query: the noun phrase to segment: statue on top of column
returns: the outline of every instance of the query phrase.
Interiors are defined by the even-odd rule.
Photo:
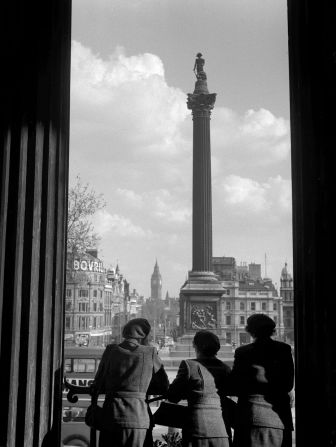
[[[197,53],[197,58],[196,58],[193,70],[196,76],[197,80],[206,80],[207,78],[206,74],[203,69],[205,62],[206,61],[202,58],[202,54],[201,53]]]

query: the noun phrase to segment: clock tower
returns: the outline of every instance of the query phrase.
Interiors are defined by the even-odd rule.
[[[151,298],[154,299],[162,299],[162,279],[158,264],[156,259],[156,261],[153,273],[151,277]]]

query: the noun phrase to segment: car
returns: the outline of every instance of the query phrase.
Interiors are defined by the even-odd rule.
[[[77,403],[72,404],[67,401],[63,402],[62,421],[61,436],[62,446],[66,446],[89,447],[90,443],[90,428],[85,423],[85,416],[87,408],[90,403],[90,399],[79,399]]]

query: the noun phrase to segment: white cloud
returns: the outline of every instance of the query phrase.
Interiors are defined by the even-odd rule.
[[[77,42],[73,42],[72,53],[72,80],[71,84],[72,106],[72,114],[74,129],[85,134],[86,138],[92,137],[92,146],[97,144],[97,133],[101,143],[99,149],[101,154],[107,157],[125,158],[131,154],[140,156],[146,153],[159,153],[165,156],[174,155],[183,145],[179,131],[179,126],[188,114],[185,104],[185,97],[181,90],[168,86],[164,76],[163,64],[159,57],[148,53],[132,56],[126,56],[123,48],[117,48],[108,60],[104,60],[89,49]]]
[[[225,162],[234,167],[244,164],[248,164],[251,166],[267,166],[288,160],[290,152],[290,141],[289,122],[281,117],[275,117],[270,111],[263,109],[256,111],[251,109],[241,116],[229,109],[223,108],[217,108],[213,114],[212,145],[216,154],[226,154]]]
[[[265,187],[253,180],[247,178],[243,178],[235,175],[229,175],[223,183],[223,193],[225,202],[230,205],[242,207],[246,207],[250,210],[256,212],[264,210],[267,206]]]
[[[115,235],[123,237],[146,238],[150,238],[153,236],[151,230],[145,230],[140,226],[134,224],[129,218],[115,214],[111,214],[105,210],[103,211],[98,211],[93,221],[94,226],[97,233],[105,237],[109,235]]]
[[[285,180],[280,175],[274,178],[270,178],[265,182],[259,182],[249,178],[245,178],[235,175],[228,175],[222,183],[222,196],[225,204],[230,206],[232,210],[241,213],[246,214],[246,212],[257,214],[261,212],[268,211],[270,217],[281,214],[286,214],[290,213],[291,205],[291,184],[289,180]]]
[[[127,189],[117,188],[116,193],[120,196],[122,200],[126,200],[128,204],[137,208],[141,208],[142,207],[144,202],[143,197],[139,194],[136,193],[132,190]]]
[[[164,189],[150,193],[151,198],[150,202],[152,205],[153,215],[157,217],[161,220],[166,221],[170,223],[185,223],[190,221],[191,214],[191,210],[190,206],[184,205],[181,202],[181,198],[179,198],[177,193],[173,194],[169,191]]]

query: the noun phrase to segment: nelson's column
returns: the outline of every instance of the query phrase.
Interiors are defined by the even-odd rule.
[[[212,250],[212,208],[211,185],[210,118],[216,99],[216,93],[209,93],[207,85],[207,77],[204,71],[204,60],[201,53],[198,52],[194,67],[196,78],[194,93],[188,94],[187,107],[192,110],[193,124],[193,207],[192,230],[192,269],[188,275],[188,279],[182,287],[180,293],[180,324],[182,335],[190,335],[198,330],[205,329],[212,330],[220,336],[221,322],[221,297],[224,292],[221,283],[211,270]]]

